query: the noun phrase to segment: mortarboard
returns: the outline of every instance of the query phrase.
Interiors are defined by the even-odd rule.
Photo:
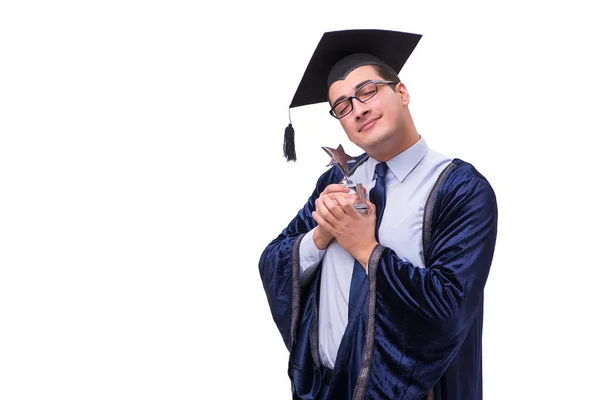
[[[365,65],[380,65],[387,66],[399,73],[419,41],[422,35],[403,32],[384,30],[345,30],[324,33],[311,58],[289,107],[290,108],[324,102],[328,101],[328,91],[331,84],[338,80],[344,79],[352,70]],[[290,118],[290,123],[285,130],[284,143],[284,155],[288,161],[296,159],[294,140],[294,132]]]

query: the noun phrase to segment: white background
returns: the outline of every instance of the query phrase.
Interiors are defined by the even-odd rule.
[[[316,44],[325,30],[378,28],[423,33],[423,38],[400,76],[411,94],[411,110],[418,130],[434,150],[472,162],[492,183],[499,202],[499,231],[495,258],[486,290],[484,341],[484,391],[486,400],[596,398],[598,373],[598,238],[597,151],[599,95],[598,24],[590,2],[514,1],[481,2],[381,1],[258,2],[138,1],[4,1],[0,6],[0,399],[290,399],[286,349],[272,320],[258,274],[258,260],[264,247],[280,232],[308,198],[328,159],[319,146],[343,144],[349,153],[358,154],[324,104],[292,109],[299,161],[286,164],[281,151],[289,104]]]

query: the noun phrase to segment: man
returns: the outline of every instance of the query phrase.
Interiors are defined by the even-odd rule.
[[[489,183],[472,165],[458,159],[452,159],[431,150],[417,132],[408,108],[410,99],[406,86],[400,82],[397,75],[419,40],[421,35],[377,30],[327,32],[317,47],[290,107],[324,101],[330,102],[332,115],[339,120],[349,139],[365,151],[352,166],[352,180],[366,185],[369,211],[365,216],[353,207],[358,198],[340,183],[343,175],[338,168],[331,168],[319,178],[315,190],[305,205],[280,235],[267,246],[260,259],[259,269],[273,317],[290,352],[289,371],[294,399],[401,399],[474,400],[482,398],[482,355],[483,293],[495,247],[497,216],[495,195]]]

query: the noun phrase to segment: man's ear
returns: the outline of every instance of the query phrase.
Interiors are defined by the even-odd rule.
[[[400,95],[402,100],[402,104],[406,106],[410,103],[410,96],[405,85],[401,82],[398,82],[395,88],[396,92]]]

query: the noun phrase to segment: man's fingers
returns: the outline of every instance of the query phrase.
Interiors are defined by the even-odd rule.
[[[342,209],[345,214],[354,218],[358,218],[361,214],[354,208],[354,201],[351,202],[347,200],[343,200],[340,204],[341,209]]]
[[[331,225],[335,225],[335,222],[336,218],[331,212],[327,206],[324,201],[327,196],[325,196],[316,200],[316,211],[319,216],[324,220],[329,222],[328,223]]]
[[[338,192],[345,193],[349,193],[349,188],[344,185],[340,184],[329,184],[322,193],[327,194]]]
[[[367,200],[365,202],[369,207],[368,213],[366,214],[375,214],[376,210],[376,206],[371,202]]]
[[[334,217],[339,220],[345,216],[345,212],[343,209],[343,205],[348,203],[348,201],[342,197],[338,197],[336,201],[332,200],[329,196],[323,196],[323,203]]]
[[[313,211],[312,214],[313,217],[319,226],[326,230],[329,234],[333,235],[334,234],[334,230],[335,228],[320,215],[317,211]]]
[[[335,192],[328,194],[322,193],[320,197],[323,201],[326,197],[335,201],[339,203],[341,198],[351,203],[355,202],[357,197],[355,194],[351,194],[342,192]]]
[[[337,192],[339,193],[333,193],[329,195],[330,198],[335,199],[339,203],[341,198],[342,199],[346,202],[348,202],[353,204],[356,200],[357,198],[356,194],[342,193]]]

